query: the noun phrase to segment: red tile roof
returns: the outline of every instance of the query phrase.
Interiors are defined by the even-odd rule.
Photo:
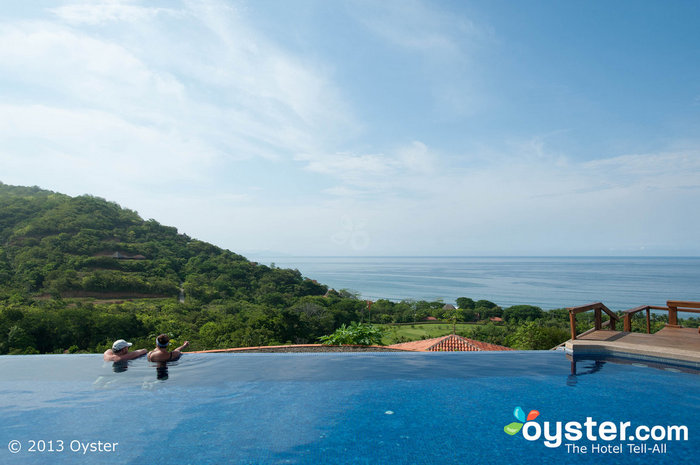
[[[396,344],[387,346],[391,348],[416,351],[509,351],[514,349],[494,344],[487,343],[466,338],[454,334],[446,336],[435,338]]]

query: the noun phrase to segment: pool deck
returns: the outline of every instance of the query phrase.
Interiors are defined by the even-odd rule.
[[[653,334],[636,333],[606,330],[596,330],[578,337],[565,343],[565,350],[574,355],[614,355],[631,358],[647,359],[692,366],[700,369],[700,334],[697,328],[686,328],[666,327]]]

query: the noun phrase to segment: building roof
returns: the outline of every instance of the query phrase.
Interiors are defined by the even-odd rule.
[[[435,338],[396,344],[387,347],[406,350],[419,351],[510,351],[514,349],[494,344],[487,343],[452,334],[451,335]]]

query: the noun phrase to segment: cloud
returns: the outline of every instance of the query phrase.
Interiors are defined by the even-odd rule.
[[[291,53],[253,29],[241,11],[226,2],[187,2],[180,8],[152,8],[129,2],[76,2],[52,9],[50,16],[0,24],[0,71],[6,84],[0,93],[7,104],[0,107],[0,118],[10,123],[3,136],[15,142],[4,145],[0,155],[8,163],[11,158],[71,157],[74,172],[92,175],[97,168],[107,171],[120,159],[163,169],[147,169],[154,183],[174,178],[205,179],[215,164],[220,172],[233,169],[238,161],[253,157],[274,160],[331,145],[357,127],[350,110],[323,65]],[[31,178],[36,174],[21,162],[13,162],[18,178]],[[117,27],[91,27],[108,23]]]
[[[129,185],[139,189],[183,181],[203,181],[203,174],[212,167],[215,157],[210,147],[197,140],[188,139],[185,134],[174,133],[154,127],[136,125],[113,114],[96,110],[73,110],[37,105],[0,105],[0,138],[3,142],[3,148],[0,152],[0,160],[7,173],[29,173],[35,179],[62,179],[66,184],[76,177],[99,191],[103,189],[105,179],[118,180],[119,184]]]
[[[592,161],[559,160],[556,164],[545,160],[520,162],[517,157],[469,172],[462,172],[459,177],[449,176],[431,184],[433,191],[422,206],[440,205],[437,199],[444,199],[435,216],[447,217],[449,211],[461,212],[456,219],[462,226],[465,237],[476,236],[478,241],[497,249],[496,241],[507,239],[516,242],[528,240],[539,249],[566,252],[567,247],[574,249],[595,248],[604,253],[606,243],[621,248],[628,242],[660,242],[668,243],[671,236],[688,243],[688,231],[700,227],[700,220],[689,214],[688,205],[700,201],[700,148],[692,151],[627,155]],[[494,239],[468,230],[475,227],[492,235]],[[685,224],[682,231],[672,225]]]
[[[10,98],[18,102],[35,101],[74,108],[79,107],[108,111],[134,119],[147,119],[150,123],[174,120],[171,116],[177,104],[183,102],[185,87],[179,80],[167,71],[152,69],[134,54],[120,44],[73,31],[61,26],[40,21],[33,21],[15,25],[0,25],[0,65],[6,78],[21,82],[21,86],[14,86]]]
[[[325,192],[343,196],[353,196],[370,192],[392,192],[398,189],[403,190],[411,186],[406,183],[407,179],[416,176],[426,176],[435,172],[439,157],[423,143],[419,141],[415,141],[408,145],[399,148],[392,152],[375,154],[338,153],[332,154],[302,154],[295,157],[297,161],[304,163],[305,170],[323,175],[341,182],[340,186],[325,190]]]
[[[349,153],[338,153],[330,155],[315,156],[309,155],[300,155],[295,158],[299,161],[303,161],[307,162],[306,169],[320,174],[329,175],[340,178],[345,181],[354,184],[365,184],[364,179],[380,177],[390,175],[393,170],[394,160],[383,155],[363,154],[358,155]]]
[[[328,203],[327,218],[337,221],[329,224],[323,237],[330,237],[342,229],[342,218],[361,220],[369,240],[367,254],[579,254],[638,253],[645,246],[644,254],[686,253],[700,222],[687,206],[700,203],[700,148],[685,151],[622,155],[595,161],[578,161],[563,156],[549,157],[545,150],[538,156],[519,158],[519,152],[505,153],[488,165],[439,167],[435,171],[412,174],[404,167],[403,176],[379,195],[359,195],[339,189],[337,201]]]
[[[419,141],[414,141],[409,145],[398,150],[396,154],[396,158],[399,164],[409,171],[415,173],[432,174],[436,169],[436,164],[439,157],[423,143]]]
[[[477,37],[484,34],[475,24],[464,17],[457,17],[444,13],[433,5],[427,5],[418,0],[388,1],[378,4],[373,2],[370,8],[361,9],[366,13],[360,17],[360,21],[372,32],[392,44],[406,50],[418,52],[430,59],[441,58],[458,59],[466,54],[465,43],[457,39],[464,37]]]
[[[122,21],[140,21],[152,19],[160,14],[177,14],[176,10],[165,8],[142,7],[134,4],[130,1],[110,0],[105,1],[73,4],[65,5],[51,10],[55,15],[71,24],[82,24],[95,25],[109,22]]]
[[[664,152],[652,154],[632,154],[597,160],[584,163],[583,166],[593,174],[621,186],[633,185],[642,186],[647,189],[658,189],[665,190],[695,188],[700,188],[700,149],[677,152]]]

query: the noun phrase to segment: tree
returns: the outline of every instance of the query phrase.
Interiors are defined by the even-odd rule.
[[[474,309],[475,307],[475,302],[470,298],[464,297],[460,297],[456,299],[457,306],[461,309]]]
[[[507,337],[508,346],[515,348],[525,350],[547,350],[556,346],[569,339],[569,335],[566,329],[548,326],[544,326],[541,322],[534,321],[530,321],[520,326],[512,335]]]
[[[7,344],[9,348],[10,352],[24,353],[30,347],[35,350],[34,346],[35,342],[33,338],[21,327],[16,324],[9,329],[8,336],[8,340]]]
[[[506,322],[510,323],[528,320],[531,321],[544,316],[545,314],[541,308],[529,305],[517,305],[506,308],[503,312],[503,318]]]

